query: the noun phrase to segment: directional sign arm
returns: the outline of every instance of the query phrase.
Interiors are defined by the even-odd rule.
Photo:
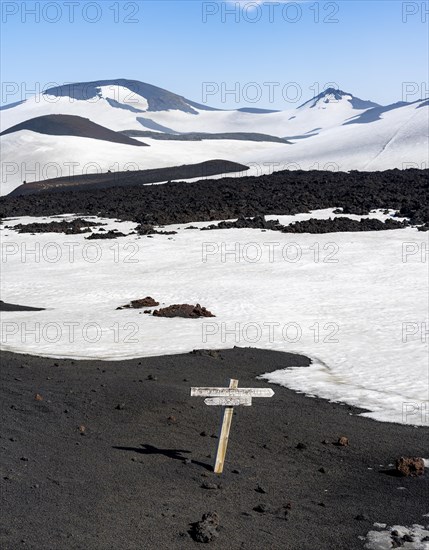
[[[270,397],[274,396],[274,391],[270,388],[228,388],[198,387],[191,387],[191,396],[198,397],[242,397],[246,396],[255,398]]]
[[[206,398],[204,401],[205,404],[211,406],[229,406],[231,407],[243,405],[244,406],[252,406],[252,397],[246,396],[240,397],[220,397]]]

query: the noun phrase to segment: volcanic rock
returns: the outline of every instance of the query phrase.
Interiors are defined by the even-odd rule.
[[[206,230],[239,228],[248,228],[277,231],[284,233],[309,233],[318,234],[336,232],[353,232],[398,229],[408,226],[408,222],[402,222],[390,219],[390,218],[383,222],[377,219],[367,219],[363,218],[359,221],[345,217],[341,217],[325,219],[311,219],[298,222],[285,226],[280,224],[278,220],[274,220],[266,221],[264,216],[256,216],[253,218],[248,218],[240,217],[234,222],[225,221],[202,228],[201,231]]]
[[[201,520],[193,525],[193,527],[191,531],[191,535],[194,540],[198,542],[207,543],[211,542],[219,536],[218,528],[220,522],[218,514],[215,512],[210,512],[203,515]]]
[[[85,238],[88,240],[113,239],[120,237],[124,237],[127,236],[123,233],[116,230],[109,230],[108,232],[102,233],[93,233],[87,237]]]
[[[55,233],[74,234],[78,234],[90,231],[90,227],[103,225],[101,223],[97,223],[93,221],[90,221],[78,218],[68,222],[64,220],[59,222],[53,221],[49,223],[38,223],[38,222],[27,224],[18,224],[11,228],[20,233]]]
[[[403,476],[417,477],[418,476],[424,475],[425,466],[423,458],[407,457],[401,457],[396,460],[395,468],[398,473]]]
[[[128,309],[132,308],[133,309],[138,309],[150,307],[154,307],[159,306],[159,302],[158,302],[151,297],[149,296],[148,296],[144,298],[131,301],[130,303],[123,306],[118,307],[117,310]]]
[[[267,221],[264,216],[259,215],[252,218],[239,217],[235,222],[226,221],[222,221],[217,224],[213,224],[209,226],[201,228],[202,231],[207,230],[219,229],[244,228],[279,230],[279,228],[284,227],[280,225],[278,220]]]
[[[166,317],[170,318],[175,317],[189,318],[210,317],[216,317],[204,307],[200,306],[200,304],[193,305],[185,304],[174,304],[167,307],[156,310],[153,312],[153,316],[158,317]]]
[[[236,219],[243,216],[272,215],[290,215],[325,208],[343,208],[343,214],[363,215],[374,209],[388,209],[397,211],[399,216],[409,218],[411,224],[429,223],[429,189],[427,185],[428,170],[409,169],[378,172],[349,172],[303,171],[281,170],[269,175],[238,178],[226,177],[220,180],[205,179],[200,181],[144,186],[140,177],[136,177],[135,172],[122,174],[114,186],[108,189],[69,190],[43,192],[43,201],[35,194],[23,195],[18,193],[0,198],[0,217],[37,216],[65,214],[72,212],[134,221],[139,224],[163,225],[179,223],[193,223],[201,221]],[[127,188],[125,192],[122,186],[128,178],[133,178],[136,185]],[[86,176],[99,178],[98,174]],[[179,179],[177,174],[170,179]]]
[[[154,226],[146,223],[142,223],[135,228],[136,232],[141,235],[148,235],[146,236],[158,234],[159,235],[173,235],[177,234],[177,231],[163,231],[155,230]]]

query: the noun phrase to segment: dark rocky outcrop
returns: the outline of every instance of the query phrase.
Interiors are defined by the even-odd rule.
[[[123,306],[118,307],[117,310],[128,309],[138,309],[151,307],[155,307],[159,306],[159,302],[158,302],[151,297],[149,296],[148,296],[144,298],[131,301],[130,303]]]
[[[410,169],[379,172],[360,172],[282,171],[259,177],[224,178],[217,180],[202,180],[195,182],[174,182],[161,185],[144,186],[138,173],[108,174],[103,176],[112,176],[109,189],[78,190],[80,179],[75,181],[75,187],[68,191],[58,192],[46,191],[39,195],[19,196],[20,187],[8,196],[0,198],[0,217],[57,215],[61,213],[80,212],[85,215],[96,215],[158,225],[203,221],[235,219],[248,216],[294,214],[327,208],[342,208],[345,214],[367,214],[373,209],[393,209],[402,217],[410,218],[410,223],[418,225],[429,223],[429,170]],[[173,180],[181,172],[170,169],[170,174],[161,181]],[[126,191],[120,186],[134,183],[134,186],[127,187]],[[95,184],[101,175],[95,175]]]
[[[424,232],[429,231],[429,223],[426,223],[426,224],[419,227],[418,228],[419,231]]]
[[[114,239],[121,237],[123,237],[127,236],[123,233],[116,230],[109,230],[108,232],[100,233],[93,233],[85,239],[89,240]]]
[[[383,222],[377,219],[367,219],[355,220],[345,217],[337,217],[339,218],[319,219],[312,219],[294,223],[281,229],[282,233],[316,233],[318,234],[336,232],[349,232],[372,231],[399,229],[406,227],[408,223],[390,219]]]
[[[167,307],[156,310],[153,312],[153,316],[158,317],[166,317],[170,318],[175,317],[189,318],[210,317],[216,317],[204,307],[200,306],[200,304],[193,305],[185,304],[174,304]]]
[[[174,235],[178,233],[175,231],[170,231],[156,230],[153,225],[152,225],[145,223],[141,223],[143,224],[139,224],[136,228],[136,232],[140,235],[145,235],[145,236],[158,234],[159,235]]]
[[[213,224],[209,226],[201,228],[201,230],[227,229],[236,228],[246,228],[261,229],[279,231],[285,226],[280,225],[279,220],[274,220],[266,221],[265,216],[259,215],[252,218],[240,217],[235,221],[222,221],[217,224]]]
[[[342,217],[325,219],[311,219],[294,223],[286,226],[280,224],[278,220],[272,220],[266,221],[264,216],[256,216],[253,218],[240,218],[236,221],[223,221],[215,225],[211,225],[200,230],[208,230],[238,228],[248,228],[278,231],[284,233],[313,233],[350,232],[371,231],[395,229],[406,227],[409,223],[390,219],[383,222],[377,219],[362,219],[358,221],[346,217]]]
[[[100,226],[103,224],[92,221],[85,220],[81,218],[77,218],[70,221],[65,221],[44,223],[38,222],[27,224],[18,224],[10,228],[20,233],[55,233],[74,234],[78,234],[90,231],[89,227]]]

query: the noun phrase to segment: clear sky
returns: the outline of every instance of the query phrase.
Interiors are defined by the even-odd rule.
[[[1,0],[2,16],[1,62],[2,104],[20,100],[52,83],[59,84],[103,79],[128,78],[154,84],[198,102],[224,108],[252,107],[285,109],[294,107],[312,97],[330,82],[360,98],[386,104],[401,100],[413,101],[428,95],[428,1],[328,1],[276,2],[260,1],[214,2],[169,0],[143,1],[13,1]]]

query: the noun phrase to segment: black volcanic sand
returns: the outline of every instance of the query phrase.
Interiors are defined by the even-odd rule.
[[[190,398],[190,386],[227,386],[230,377],[238,378],[240,386],[269,387],[255,376],[290,365],[305,367],[309,362],[305,357],[275,352],[238,348],[217,353],[196,353],[113,362],[59,360],[3,353],[1,375],[2,412],[1,437],[2,458],[0,543],[3,550],[30,549],[89,549],[93,550],[184,549],[200,547],[188,534],[189,526],[210,510],[220,515],[220,537],[208,545],[216,549],[361,550],[365,543],[358,538],[372,529],[373,522],[406,525],[424,522],[429,488],[429,475],[418,478],[399,478],[382,471],[400,455],[426,456],[429,429],[382,423],[354,415],[356,409],[313,398],[273,385],[275,396],[270,399],[255,399],[252,407],[243,407],[234,415],[225,471],[220,478],[211,471],[217,440],[210,435],[218,433],[221,409],[204,405],[202,398]],[[341,435],[349,438],[350,445],[344,448],[334,444]],[[222,485],[217,489],[201,488],[204,482]]]
[[[59,114],[52,114],[33,118],[11,127],[1,133],[0,136],[9,134],[23,130],[29,130],[38,133],[48,135],[73,136],[82,137],[141,147],[147,144],[131,138],[119,132],[116,132],[80,116]]]
[[[217,159],[198,163],[179,166],[135,171],[115,172],[109,171],[105,173],[88,174],[81,176],[68,176],[34,182],[25,183],[12,191],[9,196],[16,196],[45,193],[64,193],[69,192],[107,189],[113,187],[125,187],[163,182],[171,180],[201,178],[235,172],[242,173],[249,169],[247,166],[226,160]]]
[[[83,185],[82,178],[74,178],[75,186],[73,190],[58,192],[46,192],[25,196],[13,196],[22,192],[25,187],[20,187],[8,196],[0,198],[0,217],[24,216],[45,216],[71,212],[109,217],[115,217],[147,224],[162,225],[200,221],[221,220],[272,214],[295,214],[312,210],[335,207],[342,207],[345,214],[366,214],[372,209],[393,209],[399,211],[400,215],[411,219],[412,224],[429,224],[429,170],[410,169],[379,172],[359,172],[281,171],[265,176],[255,177],[225,178],[217,180],[201,180],[197,182],[173,182],[165,185],[147,186],[139,185],[145,182],[138,172],[106,175],[113,178],[116,187],[89,191],[82,190]],[[102,184],[106,174],[92,176],[91,185]],[[168,179],[180,179],[180,168],[170,170]],[[121,185],[128,185],[125,192]],[[38,186],[45,182],[27,186]]]
[[[120,132],[129,137],[139,137],[165,141],[192,141],[215,140],[235,140],[242,141],[269,142],[290,144],[292,143],[283,138],[259,133],[240,132],[228,133],[213,133],[191,132],[184,134],[170,134],[158,132],[137,130],[126,130]]]
[[[0,311],[8,311],[12,312],[17,311],[42,311],[46,308],[40,308],[22,305],[13,304],[4,302],[5,301],[0,300]]]

